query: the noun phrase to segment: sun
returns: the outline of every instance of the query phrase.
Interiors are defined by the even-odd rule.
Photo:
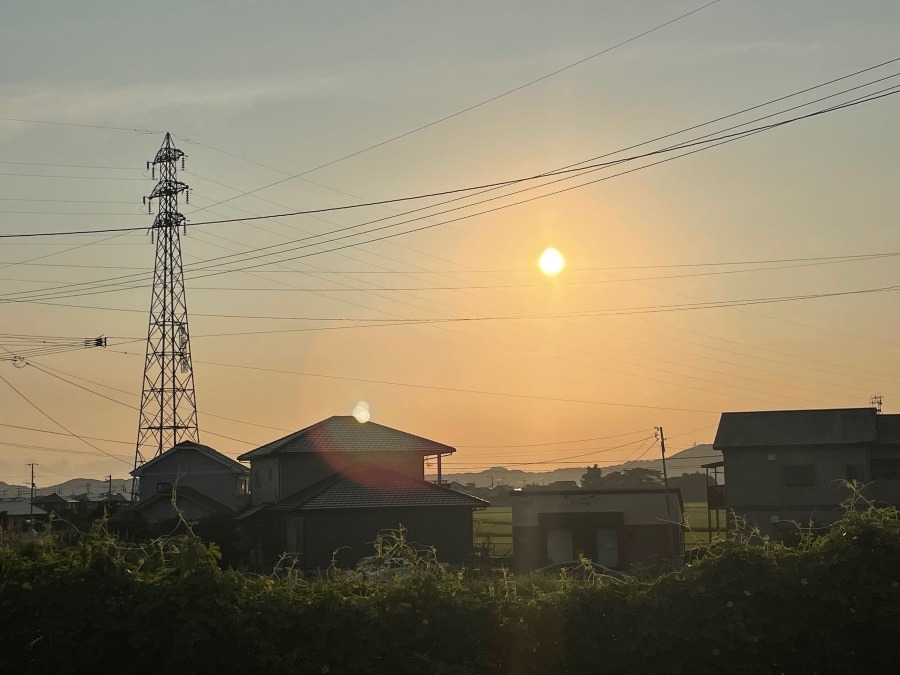
[[[565,258],[557,249],[550,247],[543,251],[538,261],[539,268],[546,276],[555,276],[561,272],[565,266]]]

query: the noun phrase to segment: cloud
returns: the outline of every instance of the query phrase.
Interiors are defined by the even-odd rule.
[[[10,85],[0,86],[0,116],[5,117],[78,123],[93,120],[124,120],[141,119],[161,111],[190,107],[194,109],[226,109],[230,111],[255,108],[281,101],[304,100],[330,97],[339,93],[343,86],[341,77],[336,75],[304,75],[290,74],[281,76],[221,78],[173,82],[130,84],[117,86],[98,82],[82,83]]]

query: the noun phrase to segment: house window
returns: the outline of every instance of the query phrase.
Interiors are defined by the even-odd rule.
[[[864,466],[860,464],[847,464],[845,475],[847,481],[859,481],[861,482],[865,480],[865,475]]]
[[[249,493],[249,488],[248,479],[245,477],[237,477],[236,480],[236,494],[241,495],[245,495]]]
[[[816,484],[815,465],[809,464],[805,465],[784,465],[784,484],[789,487],[800,486],[812,486]]]
[[[871,463],[872,473],[873,480],[900,480],[900,459],[873,459]]]
[[[172,490],[172,486],[171,482],[158,482],[156,488],[157,493],[170,493]]]

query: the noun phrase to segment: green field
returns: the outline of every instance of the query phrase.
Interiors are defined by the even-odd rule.
[[[488,544],[492,555],[509,555],[512,551],[512,538],[511,507],[490,507],[474,513],[474,542],[476,547]],[[686,502],[684,506],[685,544],[688,549],[710,541],[710,534],[708,530],[706,502]],[[725,512],[720,510],[719,518],[723,531],[725,524]],[[716,529],[715,512],[712,516],[712,530]],[[712,538],[716,538],[717,534],[713,530]]]
[[[491,555],[498,556],[510,555],[512,551],[512,538],[511,507],[490,507],[483,510],[474,512],[473,518],[474,540],[476,548],[486,544],[489,548]]]

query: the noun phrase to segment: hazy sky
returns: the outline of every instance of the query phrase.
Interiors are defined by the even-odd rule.
[[[721,410],[866,406],[879,393],[891,412],[900,400],[896,292],[884,291],[743,307],[627,313],[637,308],[854,291],[900,285],[896,257],[804,262],[797,259],[900,252],[897,212],[900,96],[891,96],[554,196],[451,222],[445,221],[647,164],[649,159],[505,198],[530,183],[397,218],[397,213],[441,200],[304,217],[195,227],[183,238],[201,440],[232,456],[368,400],[375,420],[458,447],[445,471],[505,464],[531,469],[659,456],[649,440],[654,426],[664,426],[672,451],[712,439]],[[533,175],[632,146],[900,57],[900,5],[896,1],[727,0],[512,94],[364,153],[205,210],[213,204],[318,167],[450,115],[584,59],[705,4],[702,0],[610,2],[85,2],[6,3],[0,38],[0,233],[150,226],[140,201],[155,184],[142,169],[169,130],[187,153],[188,217],[195,221],[328,207],[463,187]],[[0,481],[23,483],[32,460],[41,486],[78,476],[126,475],[133,462],[150,287],[146,286],[30,302],[39,289],[151,271],[154,248],[144,231],[124,234],[3,240],[0,256],[0,334],[109,337],[109,347],[34,358],[32,362],[85,388],[2,359],[0,391]],[[256,270],[192,279],[191,267],[209,259],[379,219],[386,225],[499,195],[496,201],[380,231],[382,235],[443,222],[426,230],[369,243],[370,235],[282,254]],[[900,83],[900,62],[671,139],[679,142],[776,112],[776,121]],[[548,245],[563,251],[568,268],[554,279],[540,275],[535,260]],[[384,319],[464,319],[478,320],[374,327]],[[858,85],[857,91],[785,114],[787,108]],[[115,461],[56,425],[119,457]],[[662,148],[661,141],[614,157]],[[708,265],[790,259],[770,264]]]

